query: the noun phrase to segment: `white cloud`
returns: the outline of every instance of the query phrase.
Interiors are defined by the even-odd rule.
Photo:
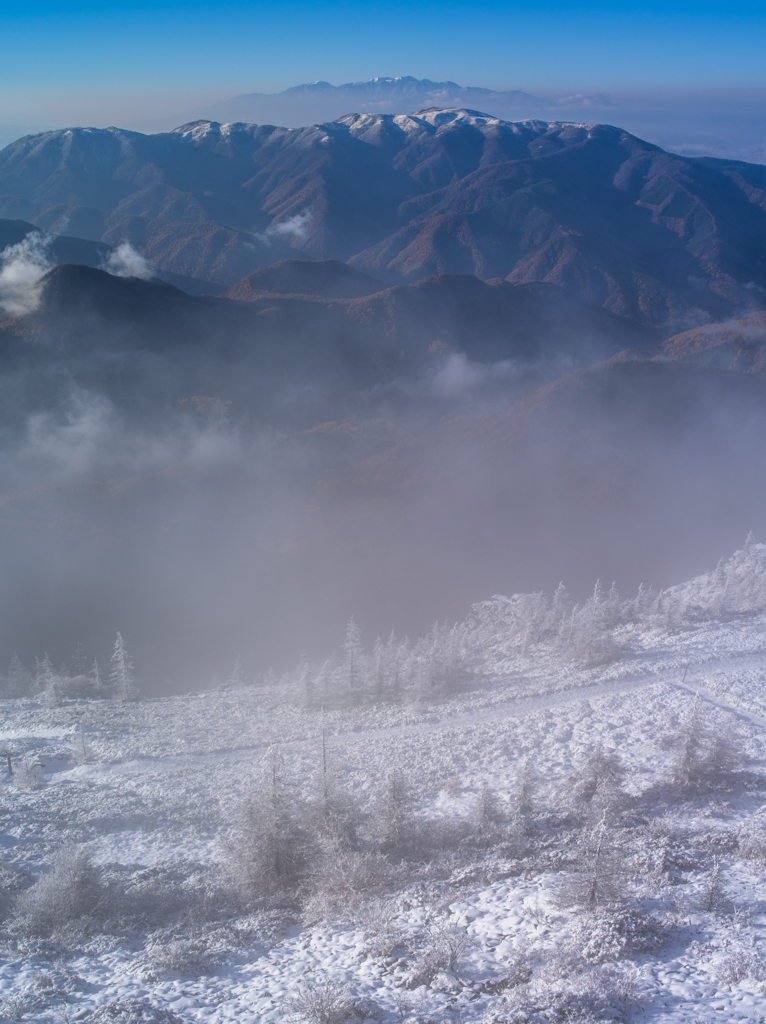
[[[292,237],[301,240],[305,239],[308,233],[308,226],[313,216],[311,211],[307,210],[269,226],[264,233],[253,233],[253,237],[262,242],[270,243],[273,238]]]
[[[0,309],[13,315],[22,315],[34,311],[39,304],[42,292],[41,279],[53,265],[50,257],[49,248],[51,238],[38,232],[28,234],[21,242],[5,248],[0,255]]]
[[[128,241],[123,241],[109,256],[102,265],[102,269],[115,276],[148,279],[154,277],[154,272],[152,264],[136,251]]]

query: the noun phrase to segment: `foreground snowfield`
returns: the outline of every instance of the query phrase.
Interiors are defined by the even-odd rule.
[[[763,1021],[766,1017],[766,783],[766,547],[751,544],[717,571],[607,620],[608,603],[587,644],[597,657],[570,656],[578,610],[566,610],[568,626],[533,635],[506,626],[508,598],[474,610],[460,642],[473,660],[472,673],[430,695],[422,686],[392,697],[319,695],[304,671],[290,680],[135,702],[71,699],[50,708],[40,696],[1,702],[0,749],[10,751],[18,771],[1,777],[0,844],[5,921],[1,926],[0,1006],[6,1020],[183,1021],[456,1021]],[[278,765],[291,799],[307,821],[329,776],[339,805],[358,808],[359,836],[316,848],[290,882],[247,892],[242,850],[251,843],[241,808],[263,789],[264,765]],[[85,913],[36,927],[22,914],[23,894],[72,843],[87,851],[100,896]],[[393,769],[403,793],[395,838],[380,839],[381,795],[391,784]],[[682,778],[684,750],[700,770]]]

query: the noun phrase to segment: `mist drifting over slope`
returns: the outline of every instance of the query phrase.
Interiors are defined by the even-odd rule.
[[[575,338],[566,317],[547,323],[543,343],[507,347],[506,359],[477,342],[474,352],[422,338],[403,356],[394,339],[339,330],[320,297],[305,332],[292,306],[271,295],[266,306],[189,297],[161,283],[118,278],[85,268],[59,267],[42,280],[39,311],[5,324],[2,376],[2,610],[4,657],[18,651],[27,663],[46,650],[55,662],[69,659],[77,641],[104,659],[117,628],[131,640],[147,693],[201,685],[228,675],[237,657],[248,675],[292,666],[300,656],[318,657],[335,646],[352,614],[370,642],[377,633],[422,634],[434,620],[460,620],[471,603],[497,592],[552,590],[562,578],[574,595],[586,594],[599,576],[629,593],[641,582],[660,587],[703,567],[761,523],[766,478],[758,440],[765,426],[762,379],[647,356],[608,358],[620,341],[580,327]],[[357,300],[332,300],[345,316]]]

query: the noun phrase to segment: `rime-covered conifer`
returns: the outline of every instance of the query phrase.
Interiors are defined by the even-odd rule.
[[[117,631],[111,662],[110,683],[114,697],[121,701],[130,701],[135,695],[135,685],[132,661],[121,633]]]

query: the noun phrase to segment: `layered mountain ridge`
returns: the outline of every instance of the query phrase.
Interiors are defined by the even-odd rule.
[[[300,84],[275,94],[252,93],[236,96],[216,104],[200,113],[212,120],[261,122],[268,121],[288,125],[302,125],[311,120],[320,122],[333,120],[349,111],[403,114],[419,108],[436,107],[479,107],[492,110],[494,116],[527,115],[551,109],[551,102],[521,90],[494,90],[478,87],[463,87],[452,81],[435,82],[410,76],[376,77],[370,80],[345,83],[336,87],[325,81]]]
[[[763,308],[766,273],[762,242],[766,234],[766,168],[759,165],[674,156],[613,126],[539,121],[509,122],[467,109],[428,109],[410,115],[350,114],[330,123],[296,129],[238,123],[197,122],[154,137],[116,129],[68,129],[22,139],[0,152],[0,216],[27,219],[42,228],[116,245],[126,240],[163,271],[228,288],[261,268],[287,258],[340,261],[386,284],[407,283],[438,274],[460,274],[519,283],[544,282],[563,287],[627,319],[679,329]]]

